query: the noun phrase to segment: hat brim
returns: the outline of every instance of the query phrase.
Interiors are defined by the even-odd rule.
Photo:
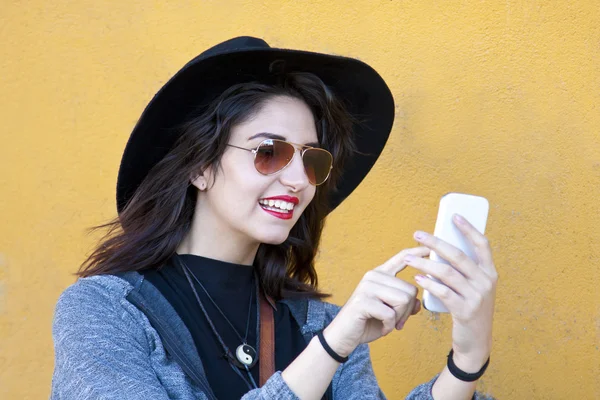
[[[354,129],[354,139],[359,153],[350,160],[339,181],[337,191],[330,195],[329,206],[332,211],[358,186],[372,168],[387,142],[394,120],[394,104],[393,97],[386,83],[376,71],[364,62],[351,58],[304,51],[270,48],[261,49],[237,50],[209,56],[198,56],[187,64],[164,85],[148,104],[131,134],[124,151],[119,170],[117,184],[117,208],[120,213],[151,169],[168,153],[177,139],[177,133],[172,128],[180,124],[201,105],[209,103],[234,84],[268,79],[273,74],[268,70],[274,61],[283,60],[286,72],[298,71],[314,73],[342,100],[350,112],[360,122]]]

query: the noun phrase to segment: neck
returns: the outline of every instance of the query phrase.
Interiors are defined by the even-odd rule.
[[[248,239],[248,236],[240,232],[232,231],[216,221],[209,214],[198,212],[198,206],[193,218],[191,229],[176,250],[178,254],[191,254],[226,262],[243,265],[252,266],[258,250],[260,243]]]

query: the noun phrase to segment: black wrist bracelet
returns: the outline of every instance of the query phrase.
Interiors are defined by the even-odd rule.
[[[454,364],[453,357],[453,349],[449,352],[448,357],[447,365],[450,372],[453,376],[462,381],[468,382],[472,382],[478,380],[485,372],[490,362],[490,357],[483,366],[478,372],[474,373],[468,373],[463,371]]]
[[[327,343],[323,335],[322,331],[319,331],[317,335],[320,342],[322,346],[329,355],[335,360],[340,363],[345,363],[348,359],[348,357],[343,357],[337,354]]]

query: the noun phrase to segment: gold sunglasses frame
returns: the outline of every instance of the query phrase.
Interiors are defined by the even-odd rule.
[[[313,183],[309,181],[313,186],[319,186],[325,183],[328,179],[330,177],[331,171],[333,168],[333,155],[328,151],[324,149],[286,141],[278,139],[265,139],[255,148],[247,148],[236,146],[231,144],[227,144],[227,146],[247,151],[252,152],[254,156],[254,162],[258,152],[258,150],[261,146],[266,143],[273,145],[273,142],[281,142],[292,145],[295,150],[299,150],[301,155],[305,172],[306,174],[306,168],[303,157],[307,150],[312,149],[322,151],[326,153],[330,156],[331,160],[331,165],[326,177],[321,183],[317,184]],[[254,163],[256,171],[263,175],[268,176],[276,174],[282,171],[290,165],[296,153],[294,150],[294,155],[290,159],[287,164],[280,169],[270,174],[266,174],[260,171],[256,167]]]

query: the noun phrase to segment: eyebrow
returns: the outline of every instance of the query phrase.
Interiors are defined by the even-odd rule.
[[[278,140],[287,141],[287,139],[283,136],[271,133],[266,132],[262,132],[254,135],[248,138],[248,141],[261,137]],[[311,143],[307,143],[303,144],[306,146],[313,147],[319,147],[319,143],[315,142],[309,142]]]

